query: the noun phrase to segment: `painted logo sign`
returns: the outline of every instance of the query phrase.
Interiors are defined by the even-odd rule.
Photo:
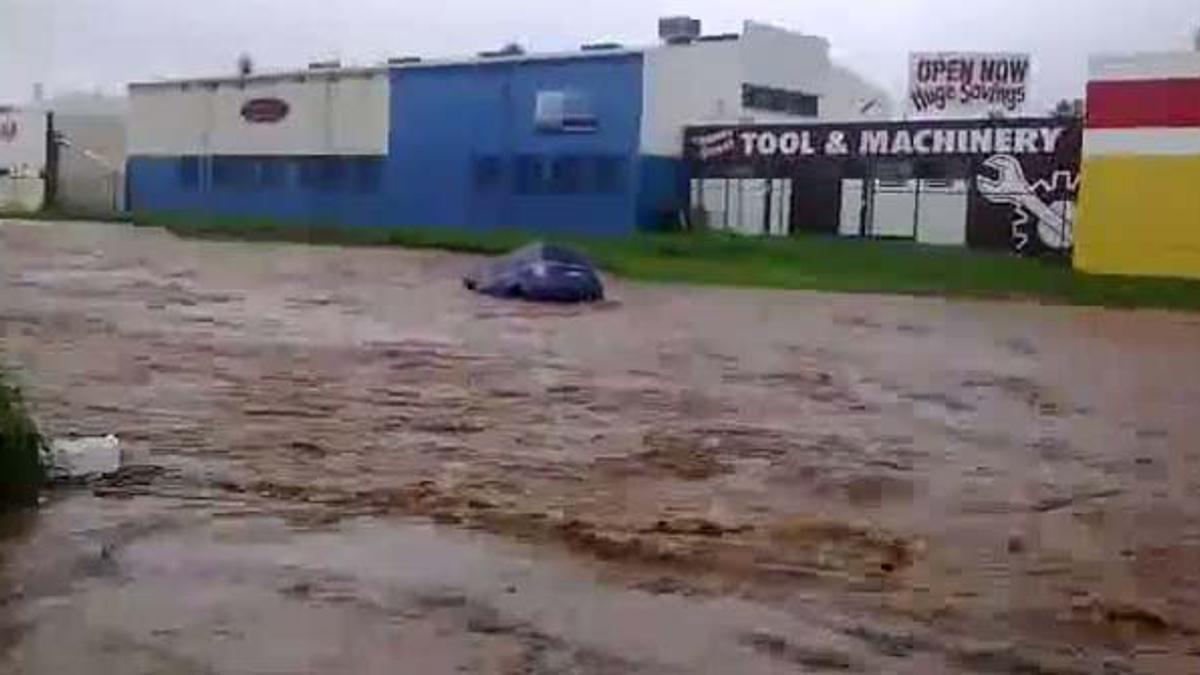
[[[936,53],[915,53],[910,56],[910,72],[908,98],[908,108],[913,115],[925,117],[960,117],[985,116],[992,113],[1012,115],[1022,110],[1027,100],[1031,66],[1029,54],[940,52]]]
[[[900,171],[906,179],[962,180],[968,191],[966,234],[968,246],[1011,250],[1026,256],[1066,256],[1073,246],[1073,225],[1080,182],[1082,125],[1075,121],[1046,118],[1019,118],[800,125],[709,125],[686,128],[684,154],[696,178],[788,178],[838,181],[877,179],[891,171]]]
[[[0,141],[7,142],[11,142],[16,138],[18,131],[18,125],[15,119],[6,119],[4,120],[0,120]]]
[[[241,107],[240,114],[248,123],[277,123],[288,115],[290,107],[286,101],[276,98],[255,98],[247,101]]]
[[[706,161],[719,159],[731,161],[744,160],[801,161],[810,158],[841,157],[921,157],[1006,154],[1017,155],[1054,155],[1068,128],[1045,120],[1014,125],[992,125],[967,122],[956,124],[938,122],[883,125],[848,125],[841,127],[830,125],[814,125],[803,127],[744,127],[704,130],[689,134],[687,152],[691,158]]]

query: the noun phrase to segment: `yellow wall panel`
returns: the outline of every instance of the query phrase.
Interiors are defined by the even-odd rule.
[[[1102,156],[1085,158],[1079,211],[1075,233],[1074,265],[1081,270],[1094,273],[1192,277],[1200,279],[1200,156],[1169,157],[1161,156]]]

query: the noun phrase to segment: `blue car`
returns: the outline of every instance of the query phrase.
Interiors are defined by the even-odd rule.
[[[538,242],[528,245],[497,259],[482,265],[462,279],[466,288],[489,296],[548,302],[589,302],[602,300],[604,296],[603,285],[593,266],[584,256],[568,248]]]

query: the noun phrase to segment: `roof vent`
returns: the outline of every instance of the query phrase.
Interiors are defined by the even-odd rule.
[[[702,36],[696,39],[699,42],[710,42],[733,41],[740,39],[741,36],[737,33],[721,33],[723,34],[718,34]]]
[[[512,57],[520,56],[526,53],[524,48],[519,44],[514,42],[506,45],[498,50],[479,52],[478,56],[482,58],[489,58]]]
[[[595,51],[618,50],[623,48],[622,44],[614,42],[601,42],[597,43],[593,43],[581,45],[580,49],[583,51]]]
[[[308,70],[317,70],[336,69],[341,67],[341,64],[339,60],[330,60],[326,61],[316,61],[308,63]]]
[[[663,41],[669,44],[687,44],[698,38],[701,34],[701,22],[697,19],[688,16],[660,17],[658,24],[658,34]]]

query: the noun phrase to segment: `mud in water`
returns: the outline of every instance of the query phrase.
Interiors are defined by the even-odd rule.
[[[40,423],[53,435],[117,433],[128,468],[102,483],[58,493],[40,514],[8,518],[0,527],[0,672],[393,672],[402,661],[414,672],[1195,672],[1200,669],[1200,380],[1200,318],[1187,315],[906,298],[610,284],[615,302],[585,309],[490,301],[462,291],[458,278],[474,260],[444,253],[181,241],[159,231],[116,226],[7,224],[0,228],[0,335],[6,364],[19,375]]]

